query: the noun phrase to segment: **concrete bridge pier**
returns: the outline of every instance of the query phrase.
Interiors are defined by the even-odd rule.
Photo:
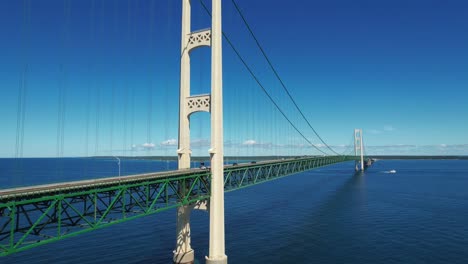
[[[186,205],[188,206],[182,206],[177,209],[177,239],[176,248],[173,252],[173,262],[177,264],[190,264],[194,263],[194,251],[191,247],[190,226],[190,217],[192,206]]]

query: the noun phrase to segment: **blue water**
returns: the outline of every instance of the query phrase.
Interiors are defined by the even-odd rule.
[[[362,176],[353,175],[353,163],[343,163],[272,181],[226,194],[226,251],[230,263],[468,263],[468,161],[452,160],[383,160],[376,163]],[[175,209],[158,214],[46,245],[0,259],[0,263],[170,263],[175,242]],[[25,185],[64,180],[80,179],[80,162],[75,160],[63,163],[63,172],[58,173],[53,159],[43,163],[33,160],[23,160],[24,164],[12,169],[11,160],[0,159],[0,186]],[[195,210],[192,215],[192,241],[198,263],[203,263],[208,250],[208,213]],[[175,162],[164,162],[125,160],[121,165],[126,167],[126,173],[155,169],[162,170],[175,168]],[[96,173],[103,176],[115,175],[116,161],[88,160],[88,178]],[[16,179],[10,178],[19,171],[23,174]],[[69,175],[66,166],[76,172]],[[385,173],[392,169],[396,170],[395,174]],[[111,170],[114,165],[114,171],[106,174],[106,170]]]
[[[119,166],[121,175],[128,175],[140,173],[168,170],[173,170],[177,168],[177,163],[168,161],[156,161],[132,159],[120,159],[120,164],[117,158],[26,158],[22,159],[0,159],[0,188],[16,187],[23,186],[49,183],[108,177],[119,175]]]

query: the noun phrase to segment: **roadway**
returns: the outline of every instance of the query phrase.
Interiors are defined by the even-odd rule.
[[[12,188],[0,190],[0,203],[9,200],[16,199],[20,199],[24,197],[36,196],[40,195],[42,196],[53,195],[58,193],[92,189],[96,187],[102,187],[141,182],[157,179],[178,177],[181,176],[209,173],[211,169],[190,168],[192,169],[167,171],[131,175],[110,177],[95,179],[74,181],[48,184],[23,187]],[[236,165],[229,164],[224,166],[225,170],[237,168],[254,167],[252,166],[261,165],[274,164],[291,161],[291,160],[306,159],[311,157],[303,157],[301,158],[296,158],[276,160],[271,160],[246,163],[240,163]]]

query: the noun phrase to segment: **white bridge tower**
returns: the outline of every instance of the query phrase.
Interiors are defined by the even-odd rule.
[[[189,169],[191,157],[190,140],[190,114],[202,111],[211,113],[211,147],[209,151],[211,162],[211,194],[209,203],[210,225],[209,254],[206,258],[206,264],[223,264],[228,262],[225,253],[224,205],[223,130],[222,65],[222,38],[221,15],[221,0],[212,0],[212,25],[210,29],[191,31],[191,0],[182,0],[182,25],[181,48],[180,88],[179,109],[178,164],[178,169]],[[197,95],[190,95],[190,52],[201,46],[211,46],[211,94]],[[173,259],[174,263],[194,263],[194,252],[190,244],[190,215],[193,205],[178,207],[177,220],[177,242]],[[184,192],[182,185],[180,192]]]
[[[360,156],[360,162],[356,160],[355,169],[357,171],[360,169],[362,172],[364,169],[364,160],[362,134],[362,129],[355,129],[354,132],[354,144],[355,156],[361,155]]]

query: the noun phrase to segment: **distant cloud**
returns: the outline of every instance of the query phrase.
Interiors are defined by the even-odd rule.
[[[153,149],[155,148],[155,144],[153,143],[143,143],[141,146],[142,148],[148,150]]]
[[[206,139],[192,139],[190,142],[190,147],[195,149],[196,148],[209,147],[210,145],[210,140]],[[173,138],[172,139],[168,139],[161,142],[160,141],[160,146],[163,147],[173,147],[178,145],[178,140]]]
[[[258,143],[254,140],[250,139],[245,141],[241,144],[243,145],[246,146],[252,146]]]
[[[177,146],[178,143],[176,139],[168,139],[166,140],[161,142],[160,145],[163,146]]]
[[[258,142],[252,139],[249,139],[244,141],[241,146],[248,147],[260,148],[264,148],[268,149],[278,145],[275,145],[271,143],[266,143]]]
[[[132,151],[137,151],[148,150],[152,150],[157,146],[153,143],[149,143],[147,142],[148,143],[138,144],[132,144],[130,148],[131,148]]]
[[[374,129],[371,129],[367,131],[371,134],[378,134],[382,133],[382,131]]]
[[[408,148],[417,147],[417,145],[405,144],[392,144],[394,145],[389,145],[373,146],[368,146],[372,148],[374,147],[383,148]]]

